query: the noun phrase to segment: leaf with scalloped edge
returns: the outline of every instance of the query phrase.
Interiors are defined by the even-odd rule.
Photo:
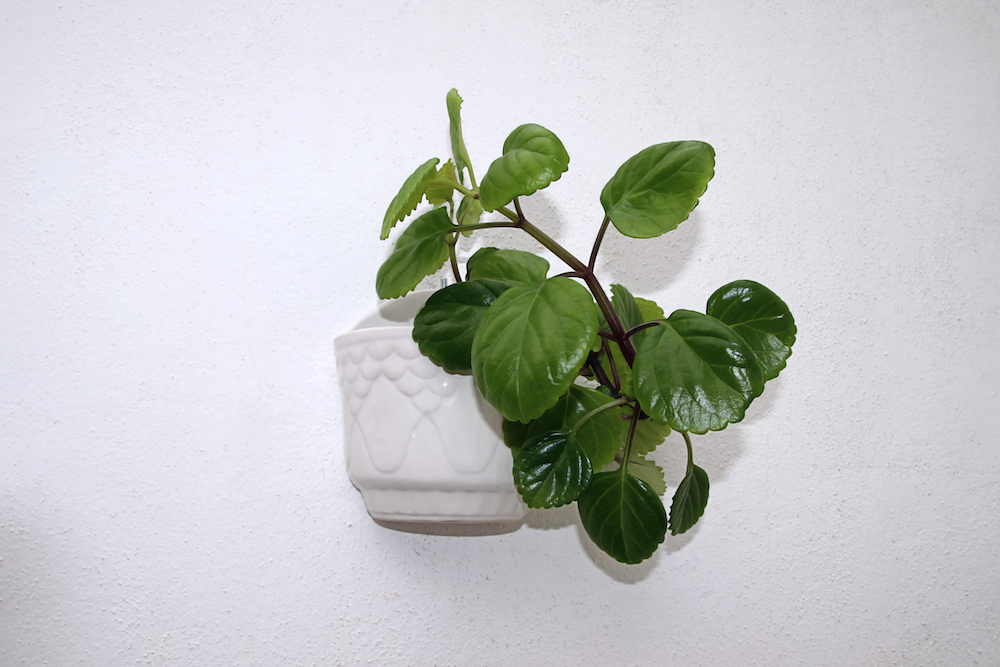
[[[785,366],[787,358],[791,355],[797,332],[794,319],[787,305],[773,292],[761,284],[747,280],[738,280],[717,289],[709,299],[706,312],[732,327],[747,343],[759,361],[766,381],[775,378]]]
[[[538,282],[545,280],[550,265],[548,261],[530,252],[508,249],[500,249],[493,247],[485,247],[478,250],[467,262],[469,279],[488,278],[517,284],[521,283]]]
[[[473,280],[450,285],[433,293],[415,317],[413,331],[413,337],[422,353],[450,373],[466,373],[471,371],[471,352],[474,336],[483,317],[499,295],[511,287],[510,283],[493,280]]]
[[[445,209],[439,208],[428,212],[415,219],[400,236],[393,252],[380,267],[376,279],[376,293],[382,299],[399,297],[414,289],[422,279],[438,270],[448,258],[447,232],[454,228]]]
[[[516,197],[529,195],[557,180],[568,169],[569,157],[560,140],[550,131],[536,124],[526,124],[518,127],[510,134],[504,144],[503,155],[492,163],[480,186],[480,198],[485,211],[493,211],[509,203]]]
[[[670,511],[669,524],[672,536],[683,533],[695,525],[703,514],[709,498],[709,479],[706,472],[697,466],[692,464],[690,473],[686,475],[674,494]]]
[[[632,452],[639,455],[649,453],[655,450],[658,446],[664,442],[668,435],[672,432],[670,427],[665,424],[661,424],[652,419],[642,419],[638,424],[633,439]]]
[[[453,88],[448,92],[446,100],[450,124],[450,134],[452,150],[460,181],[464,179],[462,171],[469,168],[470,179],[472,175],[471,161],[467,150],[464,141],[460,116],[460,111],[463,100],[458,93],[457,89]]]
[[[417,207],[424,195],[428,184],[437,174],[436,166],[439,162],[439,158],[432,158],[416,169],[404,182],[399,191],[390,204],[384,217],[380,238],[385,240],[396,223],[403,220]]]
[[[667,516],[661,499],[646,483],[632,475],[618,471],[594,473],[590,484],[578,497],[578,508],[582,523],[591,540],[600,548],[618,561],[629,564],[637,564],[652,555],[665,538],[667,527]]]
[[[569,278],[555,277],[542,282],[517,285],[502,294],[483,318],[473,342],[472,360],[475,382],[484,398],[507,419],[524,422],[537,418],[556,403],[577,377],[597,333],[597,307],[587,289]]]
[[[628,473],[638,478],[648,484],[653,491],[659,496],[663,496],[667,489],[663,469],[654,462],[649,460],[644,456],[633,451],[629,461],[628,469]]]
[[[589,459],[570,433],[566,431],[547,431],[534,436],[513,451],[513,475],[516,488],[527,506],[533,508],[548,508],[561,506],[572,502],[589,483],[592,475],[592,466]]]
[[[634,238],[648,238],[657,236],[673,229],[689,217],[714,174],[715,151],[709,144],[698,141],[680,141],[654,145],[638,153],[623,164],[602,191],[600,199],[607,215],[621,233]]]
[[[455,164],[449,159],[438,171],[434,177],[427,184],[425,191],[425,195],[428,203],[435,207],[451,200],[454,192],[455,172]]]
[[[658,421],[669,425],[676,430],[702,434],[710,430],[720,430],[744,417],[746,408],[763,389],[763,378],[758,361],[742,337],[718,319],[692,311],[677,310],[663,323],[649,329],[637,351],[633,372],[636,395],[644,411]]]

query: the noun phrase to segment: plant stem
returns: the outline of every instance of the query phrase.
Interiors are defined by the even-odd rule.
[[[604,236],[608,228],[611,219],[606,215],[603,221],[600,229],[593,246],[588,266],[592,271],[594,268],[598,252]]]
[[[681,430],[681,434],[685,441],[687,449],[688,461],[686,471],[686,476],[690,476],[693,471],[693,453],[691,441],[689,436],[687,432]]]
[[[623,476],[627,473],[627,468],[630,459],[632,446],[633,446],[635,432],[642,413],[637,403],[633,408],[633,413],[631,419],[626,441],[622,463],[619,469]]]

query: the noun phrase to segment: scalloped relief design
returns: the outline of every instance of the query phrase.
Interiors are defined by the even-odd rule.
[[[342,398],[347,470],[352,482],[362,493],[369,513],[377,519],[404,520],[492,521],[521,519],[526,510],[511,480],[512,457],[502,438],[502,417],[482,399],[470,376],[448,374],[421,354],[412,337],[412,327],[395,325],[358,329],[336,338],[335,347]]]

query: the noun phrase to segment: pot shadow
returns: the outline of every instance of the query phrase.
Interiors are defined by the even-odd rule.
[[[492,536],[512,533],[517,531],[525,524],[523,520],[482,523],[460,522],[419,522],[387,521],[374,518],[375,523],[384,528],[400,532],[438,536],[459,537],[475,537]]]

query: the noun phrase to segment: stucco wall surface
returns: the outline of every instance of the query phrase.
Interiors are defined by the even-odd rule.
[[[992,0],[467,3],[0,2],[0,665],[990,665],[1000,653],[1000,463],[996,333],[1000,328],[1000,6]],[[556,132],[571,154],[570,172],[528,205],[528,212],[566,247],[585,255],[602,217],[598,193],[620,163],[648,144],[679,139],[708,140],[718,151],[717,174],[696,213],[671,234],[644,241],[609,235],[598,268],[600,277],[674,308],[700,309],[714,288],[737,277],[759,280],[783,296],[796,315],[800,336],[788,367],[737,427],[695,439],[697,461],[712,478],[711,500],[701,524],[638,567],[619,566],[588,544],[572,508],[530,517],[513,533],[426,535],[373,524],[345,474],[333,340],[375,306],[374,275],[392,245],[377,240],[382,214],[403,178],[423,160],[449,152],[444,96],[453,85],[463,94],[466,142],[481,173],[515,125],[535,121]],[[680,472],[680,439],[657,456],[672,478]],[[475,244],[525,240],[501,234]]]

